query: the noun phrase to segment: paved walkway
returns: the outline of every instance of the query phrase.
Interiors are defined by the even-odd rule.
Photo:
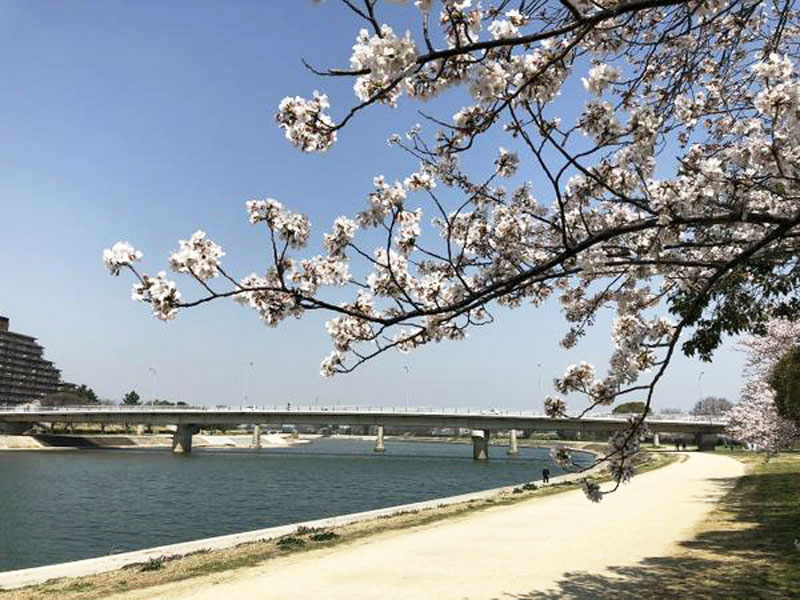
[[[587,501],[580,490],[495,508],[416,528],[379,534],[348,544],[281,557],[259,566],[208,576],[116,596],[115,600],[169,599],[213,600],[221,598],[298,599],[318,598],[327,600],[378,599],[448,600],[516,598],[551,589],[568,570],[609,575],[608,567],[635,564],[646,557],[666,556],[679,550],[678,542],[688,538],[745,468],[735,459],[709,453],[691,453],[686,460],[636,477],[632,482],[596,505]]]

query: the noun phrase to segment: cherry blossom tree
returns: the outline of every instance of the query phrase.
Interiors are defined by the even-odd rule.
[[[800,322],[793,322],[783,319],[776,319],[768,324],[766,334],[748,339],[741,344],[748,352],[746,364],[748,380],[743,387],[739,403],[729,412],[730,420],[728,429],[735,438],[765,452],[768,457],[800,440],[800,426],[781,415],[775,400],[776,393],[771,381],[774,369],[783,357],[796,348],[800,335]]]
[[[361,25],[345,68],[307,67],[323,78],[351,78],[355,97],[345,109],[333,110],[326,93],[287,97],[279,104],[276,120],[289,142],[303,152],[328,152],[363,110],[390,111],[401,103],[422,103],[460,87],[470,100],[452,115],[424,114],[424,125],[400,124],[389,142],[420,165],[413,172],[376,174],[362,213],[337,218],[323,238],[325,254],[299,255],[311,236],[308,218],[270,197],[246,202],[248,220],[268,235],[269,261],[247,276],[234,275],[222,267],[223,250],[199,230],[170,257],[170,268],[196,281],[200,294],[185,298],[164,271],[149,276],[135,266],[142,253],[122,241],[103,254],[112,275],[126,268],[137,278],[132,297],[150,304],[154,316],[170,321],[182,310],[229,297],[254,310],[268,326],[316,310],[328,311],[332,351],[320,364],[324,377],[347,372],[387,351],[409,352],[428,343],[463,339],[471,328],[492,323],[494,307],[538,306],[551,299],[560,303],[569,326],[561,344],[574,347],[604,308],[617,312],[611,332],[614,352],[604,373],[588,362],[569,366],[555,384],[559,393],[586,395],[590,410],[633,393],[649,407],[655,388],[677,350],[708,360],[727,334],[764,331],[769,318],[798,316],[800,213],[800,82],[797,77],[798,15],[791,2],[740,0],[518,0],[421,0],[407,4],[416,31],[398,31],[380,17],[384,6],[376,0],[340,0]],[[613,440],[607,457],[618,484],[629,478],[646,410]],[[560,397],[545,403],[552,417],[567,414]],[[485,160],[483,169],[462,168],[466,155]],[[499,135],[508,140],[490,152],[485,146]],[[365,246],[375,236],[374,229],[385,239],[376,249]],[[598,500],[604,492],[587,484],[587,495]],[[350,300],[340,303],[341,289],[352,289]]]

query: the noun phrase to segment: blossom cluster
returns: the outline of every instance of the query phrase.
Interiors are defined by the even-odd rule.
[[[597,95],[602,95],[603,91],[610,85],[616,82],[619,76],[618,70],[608,64],[602,63],[591,68],[588,73],[587,77],[582,78],[583,86],[589,91]]]
[[[271,198],[264,200],[253,200],[246,203],[250,223],[255,224],[263,222],[285,242],[290,248],[301,248],[306,245],[310,232],[310,224],[308,218],[304,215],[286,210],[282,204]]]
[[[356,222],[344,216],[340,216],[334,221],[333,230],[331,234],[324,234],[324,245],[331,256],[335,257],[339,257],[343,256],[345,248],[351,243],[356,233],[358,226]]]
[[[192,274],[201,281],[205,281],[217,276],[219,272],[219,260],[225,254],[219,245],[206,238],[206,233],[199,229],[187,240],[179,240],[179,250],[170,255],[169,261],[173,271]]]
[[[136,249],[127,242],[120,241],[115,243],[110,249],[103,250],[102,259],[111,275],[118,276],[123,268],[131,265],[142,258],[142,253]]]
[[[160,271],[155,276],[143,275],[140,282],[133,285],[131,296],[133,300],[146,302],[150,304],[153,315],[157,318],[164,321],[172,320],[177,316],[181,295],[174,281],[166,279],[165,271]]]
[[[368,208],[360,213],[357,218],[358,224],[365,227],[376,226],[383,223],[387,216],[391,215],[395,211],[401,209],[404,205],[406,198],[406,191],[401,182],[397,181],[393,184],[387,183],[383,175],[379,175],[372,180],[376,190],[368,195]]]
[[[602,501],[603,493],[600,488],[599,484],[586,478],[581,480],[581,488],[587,498],[591,501],[596,503]]]
[[[528,22],[528,18],[517,10],[512,10],[505,13],[506,19],[496,19],[488,26],[487,30],[494,39],[507,39],[519,36],[519,28],[523,26]]]
[[[563,417],[566,416],[566,409],[567,407],[565,401],[559,397],[547,396],[544,400],[544,405],[545,413],[548,417],[553,418]]]
[[[551,447],[549,451],[550,458],[559,466],[565,469],[569,469],[573,464],[571,452],[568,448],[563,445],[558,444]]]
[[[354,89],[356,96],[363,101],[370,100],[373,96],[380,95],[380,102],[394,106],[402,90],[399,83],[409,68],[415,64],[417,56],[416,46],[411,38],[411,34],[407,31],[403,37],[398,37],[390,26],[383,24],[379,34],[371,35],[365,28],[360,31],[350,59],[351,68],[356,71],[366,71],[367,73],[356,78]]]
[[[330,106],[326,95],[314,91],[312,99],[305,99],[299,96],[284,98],[280,103],[275,118],[279,126],[284,130],[286,139],[305,152],[326,151],[337,139],[335,125],[329,114],[325,112]]]
[[[499,155],[495,162],[495,168],[498,175],[502,177],[512,177],[516,172],[519,165],[519,158],[517,153],[509,151],[502,147],[499,147]]]
[[[253,273],[243,278],[239,283],[238,292],[234,297],[237,302],[256,311],[267,326],[274,327],[281,321],[289,316],[300,317],[304,311],[295,297],[282,283],[280,277],[275,269],[271,269],[264,278]]]

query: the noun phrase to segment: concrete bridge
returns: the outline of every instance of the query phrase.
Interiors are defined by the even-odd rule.
[[[205,425],[254,425],[253,447],[260,447],[260,424],[287,424],[373,426],[377,428],[376,452],[384,452],[384,426],[413,426],[463,428],[470,429],[473,445],[473,459],[484,460],[488,458],[491,430],[510,431],[508,454],[518,454],[517,430],[588,432],[613,432],[625,426],[627,419],[620,417],[551,418],[534,412],[469,409],[374,407],[293,407],[288,404],[285,408],[248,407],[113,406],[51,407],[22,406],[0,407],[0,429],[24,431],[33,423],[124,423],[134,425],[176,425],[172,446],[174,453],[191,452],[192,438]],[[648,418],[647,423],[657,446],[660,433],[693,435],[699,449],[714,449],[719,434],[724,432],[725,423],[721,421],[700,420],[695,418],[667,419]]]

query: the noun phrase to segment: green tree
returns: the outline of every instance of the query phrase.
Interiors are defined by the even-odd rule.
[[[783,417],[800,425],[800,346],[797,346],[786,354],[775,364],[770,375],[769,382],[775,391],[775,404],[779,414]]]
[[[84,384],[77,385],[69,383],[63,385],[61,391],[73,395],[78,396],[83,404],[95,404],[99,402],[99,398],[92,388]]]
[[[625,403],[616,406],[611,413],[616,414],[642,414],[645,410],[646,406],[644,402],[636,401]]]
[[[131,391],[123,396],[123,404],[128,405],[140,405],[140,397],[138,393],[134,390]]]

